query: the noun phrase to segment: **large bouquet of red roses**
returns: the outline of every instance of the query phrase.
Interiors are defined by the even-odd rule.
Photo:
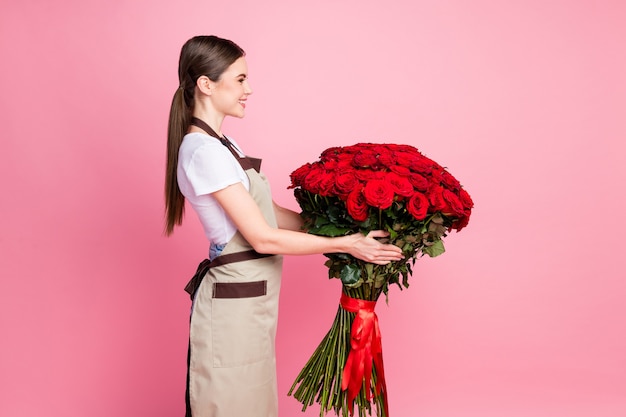
[[[341,253],[326,254],[330,277],[342,280],[342,295],[337,315],[330,330],[296,379],[289,393],[304,404],[303,411],[316,400],[321,406],[320,417],[333,408],[338,415],[350,415],[356,402],[360,417],[372,412],[371,403],[375,403],[378,417],[388,416],[380,333],[373,307],[381,293],[388,293],[389,284],[407,287],[415,260],[424,254],[434,257],[444,252],[443,238],[451,230],[459,231],[468,224],[473,204],[469,195],[457,180],[444,168],[411,146],[405,145],[360,143],[352,146],[329,148],[322,153],[319,161],[303,165],[291,174],[291,187],[302,210],[305,228],[309,233],[325,236],[337,236],[359,232],[366,234],[372,230],[387,230],[390,234],[388,240],[402,249],[405,259],[382,266],[368,263]]]

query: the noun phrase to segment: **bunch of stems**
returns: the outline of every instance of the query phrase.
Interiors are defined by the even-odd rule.
[[[297,377],[288,393],[303,404],[302,412],[316,401],[320,406],[320,417],[333,409],[337,416],[350,417],[350,411],[355,405],[359,417],[372,416],[372,404],[375,404],[376,417],[387,417],[385,412],[383,394],[375,392],[377,377],[375,366],[372,367],[371,383],[372,391],[371,400],[368,400],[364,380],[360,391],[356,397],[353,404],[348,404],[347,391],[341,390],[343,371],[350,350],[351,328],[356,314],[348,312],[339,306],[337,313],[331,328],[312,355]],[[353,298],[371,301],[377,300],[381,292],[372,285],[364,283],[357,288],[349,288],[343,285],[343,292]]]

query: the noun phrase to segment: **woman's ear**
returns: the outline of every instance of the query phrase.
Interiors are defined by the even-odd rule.
[[[215,83],[206,76],[203,75],[198,78],[196,84],[198,88],[203,94],[207,95],[211,95]]]

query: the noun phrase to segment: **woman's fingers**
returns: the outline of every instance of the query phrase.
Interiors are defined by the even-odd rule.
[[[366,237],[366,240],[369,240],[373,246],[369,246],[368,254],[364,257],[367,262],[383,265],[388,264],[389,262],[402,260],[403,257],[401,249],[394,245],[381,243],[373,238],[380,238],[387,237],[389,233],[382,230],[375,230],[369,232]]]
[[[385,237],[389,236],[389,232],[388,232],[381,230],[372,230],[374,231],[370,231],[367,235],[367,237],[373,238],[378,237]]]
[[[367,236],[367,237],[371,238],[382,237],[387,237],[389,236],[389,232],[381,230],[373,230],[375,231],[370,231]],[[385,244],[381,243],[383,251],[390,251],[395,254],[401,254],[401,249],[398,247],[394,245],[390,244]]]

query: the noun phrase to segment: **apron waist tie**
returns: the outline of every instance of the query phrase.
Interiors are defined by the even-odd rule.
[[[217,257],[212,261],[205,259],[200,263],[195,274],[190,280],[185,287],[185,291],[190,294],[192,300],[204,277],[210,268],[212,268],[228,264],[238,262],[249,260],[265,258],[265,257],[274,256],[273,254],[263,254],[259,253],[254,250],[250,250],[246,251],[221,255]]]

